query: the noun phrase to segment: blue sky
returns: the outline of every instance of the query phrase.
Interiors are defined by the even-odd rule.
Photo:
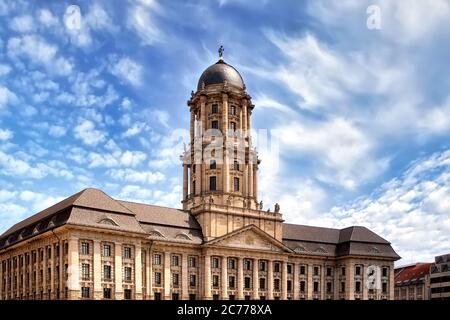
[[[176,207],[180,207],[181,189],[180,143],[172,135],[179,129],[188,129],[189,118],[186,102],[202,71],[216,61],[219,44],[225,47],[225,60],[240,70],[255,105],[253,128],[268,130],[279,147],[279,157],[261,150],[260,196],[267,208],[278,202],[287,222],[336,227],[365,225],[390,240],[403,259],[399,263],[433,260],[434,255],[450,252],[450,95],[449,1],[321,1],[241,1],[237,0],[205,1],[16,1],[0,1],[0,232],[22,219],[86,187],[97,187],[118,198]],[[64,22],[67,7],[73,4],[80,6],[82,18],[79,30],[67,28]],[[366,7],[375,3],[381,10],[381,29],[368,30]]]

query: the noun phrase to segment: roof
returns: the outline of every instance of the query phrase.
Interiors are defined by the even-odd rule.
[[[207,68],[202,74],[199,79],[198,83],[197,90],[201,90],[204,82],[205,86],[213,84],[221,84],[226,81],[228,85],[236,86],[241,89],[244,89],[244,83],[242,78],[239,72],[232,66],[226,63],[222,60],[220,60]]]
[[[408,285],[413,284],[420,283],[424,282],[425,278],[430,272],[431,263],[418,263],[413,265],[402,267],[395,269],[394,277],[395,285]]]

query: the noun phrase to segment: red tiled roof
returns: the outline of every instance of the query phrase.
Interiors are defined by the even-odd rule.
[[[425,277],[429,272],[430,266],[433,264],[429,263],[418,263],[411,266],[401,267],[396,269],[394,274],[395,284],[399,285],[404,284],[411,282],[416,282],[420,279]]]

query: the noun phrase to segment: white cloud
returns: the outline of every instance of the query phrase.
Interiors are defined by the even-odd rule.
[[[118,60],[113,58],[109,67],[109,71],[115,76],[121,80],[129,83],[135,86],[139,86],[142,81],[142,66],[131,59],[127,57],[124,57]]]
[[[135,5],[131,7],[128,11],[127,15],[127,26],[137,34],[145,45],[151,45],[162,40],[163,38],[163,32],[157,26],[155,22],[155,13],[161,13],[161,8],[156,1],[146,1],[145,5]]]
[[[8,65],[4,64],[0,64],[0,76],[4,76],[9,74],[11,70],[11,67]]]
[[[76,138],[80,140],[87,145],[94,146],[101,142],[105,141],[105,133],[95,128],[95,124],[89,120],[81,119],[78,125],[74,129],[74,134]]]
[[[46,9],[40,9],[38,13],[38,18],[39,22],[45,26],[45,27],[50,28],[57,26],[59,23],[58,17],[54,15],[53,14],[50,10]]]
[[[0,141],[5,141],[10,140],[13,136],[14,135],[13,132],[7,129],[0,129]]]
[[[48,130],[50,136],[57,138],[61,137],[65,135],[67,131],[67,128],[63,127],[64,126],[53,125],[51,127],[50,125],[49,132]]]
[[[12,30],[22,33],[26,33],[32,31],[36,28],[33,17],[29,15],[22,15],[13,18],[10,23],[10,26]]]
[[[133,124],[133,126],[125,131],[122,136],[125,138],[127,138],[135,136],[139,134],[144,130],[147,128],[146,124],[142,122],[138,122],[138,123]]]
[[[165,180],[165,176],[161,172],[155,171],[156,172],[148,171],[140,171],[129,169],[110,169],[109,174],[112,178],[116,180],[135,183],[150,184],[154,184]]]
[[[17,96],[6,87],[0,85],[0,110],[4,108],[9,104],[11,103],[14,104],[18,102],[18,100]]]

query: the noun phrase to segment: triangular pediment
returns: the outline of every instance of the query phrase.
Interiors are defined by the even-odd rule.
[[[249,225],[225,235],[215,239],[209,241],[204,244],[225,247],[230,247],[242,249],[248,249],[269,251],[282,252],[292,252],[292,250],[285,246],[285,245],[257,227],[253,225]]]

